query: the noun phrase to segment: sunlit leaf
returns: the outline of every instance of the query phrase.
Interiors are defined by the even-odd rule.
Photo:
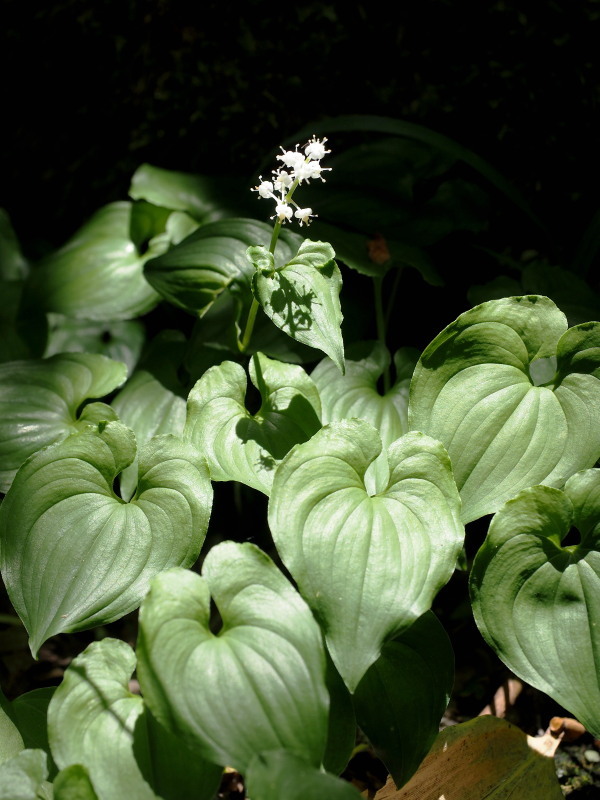
[[[156,577],[140,611],[141,630],[138,645],[138,675],[145,699],[158,719],[214,763],[228,764],[244,773],[255,755],[277,749],[291,750],[315,768],[320,766],[326,742],[328,698],[325,686],[325,661],[320,631],[304,601],[267,556],[252,544],[222,543],[211,549],[203,563],[203,577],[183,570],[170,570]],[[211,595],[224,623],[217,635],[209,628]]]
[[[240,364],[227,361],[208,370],[189,394],[185,437],[206,455],[213,480],[236,480],[269,494],[275,468],[292,446],[307,439],[321,427],[319,394],[314,384],[301,367],[282,363],[258,353],[251,358],[249,369],[251,381],[261,394],[262,404],[256,414],[251,414],[244,405],[248,379]]]
[[[580,472],[570,478],[563,491],[543,486],[526,489],[500,509],[493,519],[487,537],[474,562],[471,577],[471,591],[475,619],[485,639],[515,674],[550,696],[573,714],[596,736],[600,736],[600,675],[598,671],[598,653],[600,649],[600,470],[593,469]],[[572,525],[579,529],[582,539],[578,545],[561,546]]]
[[[0,800],[37,800],[50,796],[44,792],[44,784],[47,777],[46,754],[40,750],[28,750],[23,751],[0,764]]]
[[[374,427],[361,420],[346,420],[326,426],[307,443],[295,446],[277,469],[269,502],[269,523],[279,554],[321,624],[333,661],[352,693],[369,667],[379,658],[383,642],[411,626],[430,606],[434,596],[453,572],[464,534],[459,518],[460,504],[447,455],[441,444],[421,434],[410,433],[395,441],[387,450],[390,476],[388,487],[376,495],[366,491],[365,472],[381,451],[381,440]]]
[[[331,358],[343,373],[344,367],[344,351],[340,327],[342,318],[339,296],[342,284],[341,274],[335,262],[335,254],[330,244],[305,240],[294,257],[280,268],[276,268],[276,263],[265,247],[250,247],[248,254],[257,269],[253,279],[253,290],[267,316],[282,330],[294,339],[322,351]]]
[[[86,400],[103,397],[125,381],[127,371],[124,364],[99,355],[78,353],[57,355],[47,359],[9,362],[0,365],[0,491],[7,491],[19,466],[35,452],[74,433],[79,433],[96,428],[98,421],[116,419],[115,411],[103,403],[94,403],[81,407]]]
[[[131,503],[124,503],[113,491],[114,478],[136,457],[134,433],[118,422],[110,422],[98,434],[87,433],[71,437],[35,455],[21,468],[0,508],[0,534],[2,545],[2,574],[12,602],[30,635],[30,646],[34,655],[45,640],[58,632],[80,630],[113,621],[137,607],[147,589],[150,578],[163,569],[176,565],[191,566],[198,556],[206,532],[212,501],[212,490],[205,461],[193,447],[170,436],[157,437],[140,449],[138,490]]]
[[[593,466],[600,454],[600,323],[586,323],[567,330],[565,317],[548,298],[534,295],[491,301],[467,311],[440,333],[424,351],[414,373],[410,396],[409,425],[439,440],[447,447],[463,504],[463,518],[466,522],[493,512],[522,489],[539,483],[559,487],[577,470]]]
[[[221,769],[205,761],[177,741],[151,718],[141,697],[130,692],[127,686],[135,666],[135,654],[125,642],[107,638],[91,645],[71,663],[49,707],[49,735],[53,756],[63,770],[74,764],[84,765],[98,800],[111,800],[129,797],[138,800],[177,800],[184,797],[211,800],[218,785]]]

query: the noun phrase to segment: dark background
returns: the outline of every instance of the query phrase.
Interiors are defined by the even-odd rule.
[[[564,0],[540,3],[498,1],[469,4],[440,0],[395,3],[385,11],[382,3],[279,3],[251,0],[243,4],[173,0],[67,0],[34,4],[3,0],[3,145],[0,204],[7,209],[27,251],[61,244],[92,211],[108,201],[125,198],[131,174],[141,162],[187,171],[246,174],[249,184],[259,164],[286,138],[310,121],[337,114],[377,114],[420,123],[453,138],[488,160],[519,188],[553,233],[560,253],[569,253],[597,208],[600,0]],[[506,243],[540,248],[538,233],[507,221]]]

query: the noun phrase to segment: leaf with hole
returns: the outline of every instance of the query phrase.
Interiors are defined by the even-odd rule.
[[[559,487],[575,472],[593,465],[600,456],[600,322],[590,322],[568,329],[564,316],[549,298],[534,295],[490,301],[467,311],[440,333],[424,351],[415,371],[410,393],[409,425],[441,441],[448,449],[463,505],[463,520],[467,522],[493,512],[522,489],[537,484]]]
[[[238,364],[228,361],[208,369],[189,394],[185,437],[206,455],[213,480],[237,480],[269,495],[275,469],[292,446],[308,439],[321,427],[319,394],[314,384],[301,367],[276,361],[257,352],[251,359],[249,369],[251,383],[259,390],[262,402],[257,414],[250,414],[245,405],[247,379],[243,368]]]
[[[29,633],[31,650],[35,655],[43,641],[60,632],[81,630],[110,622],[137,608],[155,573],[172,566],[191,566],[198,556],[207,528],[212,502],[212,489],[205,460],[192,446],[170,436],[157,437],[140,449],[138,489],[132,501],[126,504],[112,489],[116,477],[137,455],[134,434],[120,423],[110,422],[99,433],[75,435],[35,455],[21,468],[0,508],[0,525],[2,573],[11,600]]]
[[[430,606],[434,597],[453,572],[465,532],[460,522],[460,503],[447,455],[441,444],[422,434],[412,432],[396,440],[387,450],[390,478],[386,489],[371,496],[365,485],[365,472],[381,451],[381,440],[375,428],[361,420],[346,420],[326,426],[307,442],[293,448],[277,469],[269,502],[269,523],[279,554],[323,628],[329,652],[350,691],[354,691],[368,668],[379,658],[384,642],[410,627]]]
[[[596,737],[600,736],[600,676],[597,664],[600,645],[600,470],[590,469],[573,475],[562,490],[541,486],[526,489],[494,515],[486,540],[474,560],[470,583],[475,619],[485,639],[515,674],[547,694],[577,717]],[[562,541],[574,525],[581,533],[580,544],[563,546]]]
[[[255,755],[284,748],[318,769],[326,745],[328,697],[325,685],[325,662],[321,632],[304,601],[266,554],[253,545],[224,542],[212,548],[204,561],[202,577],[184,570],[170,570],[156,577],[141,607],[138,649],[138,677],[146,701],[157,718],[175,734],[183,737],[207,759],[245,771]],[[216,634],[210,630],[211,595],[223,621],[223,628]]]

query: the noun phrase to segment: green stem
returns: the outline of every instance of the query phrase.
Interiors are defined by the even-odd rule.
[[[395,271],[394,278],[388,301],[384,319],[385,321],[385,325],[386,331],[388,326],[399,286],[400,280],[403,270],[403,266],[398,266]]]
[[[383,310],[382,295],[382,289],[383,277],[373,277],[376,321],[378,341],[386,348],[386,323]],[[388,365],[384,368],[383,379],[384,394],[390,390],[390,370]]]

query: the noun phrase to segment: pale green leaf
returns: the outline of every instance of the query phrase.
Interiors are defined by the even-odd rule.
[[[169,244],[168,235],[158,230],[143,254],[139,254],[131,237],[132,203],[116,202],[100,208],[92,217],[63,247],[43,260],[31,274],[29,283],[30,301],[47,311],[62,313],[66,316],[100,321],[128,319],[142,315],[154,307],[160,297],[144,278],[143,269],[145,262],[167,249]]]
[[[139,453],[139,478],[136,496],[127,504],[113,492],[114,479],[136,456],[134,433],[118,422],[107,423],[100,433],[75,435],[35,455],[20,470],[0,509],[0,533],[2,544],[2,574],[13,604],[29,632],[31,649],[34,655],[45,640],[58,632],[80,630],[115,620],[137,607],[147,589],[150,578],[170,566],[190,566],[197,558],[206,533],[212,501],[212,491],[206,463],[196,449],[170,436],[155,437]]]
[[[376,495],[366,491],[365,472],[381,451],[381,440],[374,427],[361,420],[344,420],[325,427],[308,442],[294,447],[276,471],[269,504],[269,523],[279,554],[323,628],[331,657],[352,693],[369,667],[379,658],[383,642],[411,626],[430,606],[434,596],[453,572],[464,534],[460,519],[460,503],[447,455],[441,444],[419,433],[410,433],[395,441],[387,450],[390,478],[387,487]]]
[[[325,683],[325,661],[320,630],[303,600],[269,558],[254,545],[223,542],[212,549],[204,561],[202,577],[183,570],[170,570],[156,577],[141,607],[138,649],[138,676],[146,702],[159,720],[176,734],[184,737],[208,759],[245,771],[255,754],[281,748],[297,754],[316,768],[320,765],[326,743],[328,699]],[[224,623],[217,635],[209,628],[211,595]]]
[[[410,388],[409,426],[440,440],[448,450],[463,504],[463,520],[467,522],[493,512],[522,489],[539,483],[559,487],[576,471],[592,466],[600,456],[600,323],[587,323],[567,330],[565,317],[548,298],[536,295],[489,301],[466,312],[437,336],[421,356]]]
[[[45,797],[43,793],[45,780],[47,776],[46,753],[40,750],[24,750],[18,754],[0,764],[0,800],[39,800],[40,796]]]
[[[115,412],[108,406],[97,403],[79,408],[87,399],[103,397],[125,381],[127,371],[124,364],[96,354],[73,353],[57,355],[47,359],[9,362],[0,365],[0,491],[7,491],[20,465],[35,452],[74,433],[79,433],[96,427],[98,420],[116,420]]]
[[[166,800],[190,797],[206,800],[212,798],[219,781],[221,770],[190,751],[151,719],[141,697],[130,692],[127,686],[135,666],[135,654],[127,644],[118,640],[107,638],[91,645],[71,663],[49,707],[49,737],[53,755],[61,770],[78,763],[84,766],[99,800],[130,797],[136,800],[153,800],[158,796]]]
[[[292,446],[307,439],[320,428],[320,415],[321,409],[318,392],[314,384],[301,367],[272,360],[261,353],[256,353],[251,359],[249,369],[251,381],[260,392],[262,403],[256,414],[251,414],[245,407],[247,380],[243,367],[229,360],[209,369],[196,384],[189,395],[185,437],[207,456],[212,480],[236,480],[269,494],[275,468]]]
[[[282,330],[297,341],[323,351],[333,360],[343,373],[344,367],[344,350],[340,327],[343,319],[339,299],[342,282],[341,274],[335,262],[335,254],[330,244],[305,240],[301,245],[295,257],[278,269],[269,264],[266,249],[250,248],[249,253],[257,270],[253,279],[253,290],[267,316]]]
[[[18,728],[14,719],[14,713],[11,705],[0,689],[0,764],[17,755],[25,748],[23,738]]]
[[[448,704],[454,680],[454,656],[451,644],[445,631],[432,612],[427,612],[399,636],[383,645],[381,656],[369,669],[357,687],[354,698],[357,722],[372,744],[376,753],[392,775],[397,786],[402,786],[414,773],[434,742],[438,733],[440,721]]]
[[[487,537],[474,562],[470,584],[475,619],[485,639],[515,674],[550,696],[575,716],[596,736],[600,736],[600,517],[600,470],[592,469],[580,472],[570,478],[563,491],[543,486],[529,488],[507,503],[493,518]],[[562,547],[561,543],[573,525],[580,529],[581,544]]]
[[[360,418],[370,422],[380,433],[384,450],[396,439],[408,431],[408,393],[413,370],[418,358],[418,351],[407,348],[400,349],[394,356],[395,382],[385,394],[379,387],[384,370],[390,366],[389,352],[377,341],[352,344],[346,351],[346,371],[342,376],[331,358],[322,360],[310,375],[318,389],[321,400],[323,424],[343,419]],[[387,459],[384,451],[367,471],[367,485],[384,489],[389,478]]]
[[[73,764],[60,771],[53,783],[54,795],[54,800],[98,800],[98,796],[95,792],[91,783],[86,768],[79,764]]]
[[[356,788],[349,783],[341,780],[332,775],[320,771],[293,754],[282,750],[276,750],[255,756],[250,763],[245,779],[248,795],[259,800],[329,800],[360,800],[361,796]]]

